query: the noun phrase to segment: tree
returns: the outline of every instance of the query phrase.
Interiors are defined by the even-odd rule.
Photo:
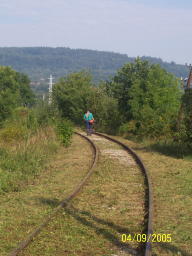
[[[73,73],[64,78],[61,78],[59,82],[54,86],[53,91],[53,98],[60,111],[62,116],[71,120],[78,124],[82,122],[82,118],[83,114],[86,110],[88,107],[88,103],[89,99],[91,96],[91,76],[87,72],[81,71],[83,72]]]
[[[17,72],[16,73],[16,81],[17,81],[19,85],[19,89],[21,101],[21,104],[25,106],[32,106],[35,102],[35,98],[34,94],[29,85],[30,85],[30,81],[27,75]]]
[[[94,113],[94,117],[96,120],[96,124],[97,130],[111,134],[115,134],[118,130],[119,127],[121,123],[121,116],[119,113],[118,108],[118,104],[117,100],[106,94],[102,84],[97,88],[92,88],[91,93],[91,97],[89,98],[88,105],[93,113]]]
[[[114,97],[118,100],[120,113],[122,114],[124,123],[127,123],[127,130],[137,135],[150,136],[156,137],[170,133],[176,119],[179,107],[181,94],[179,88],[177,79],[171,74],[162,69],[159,65],[150,65],[147,61],[143,61],[137,58],[135,62],[127,64],[121,69],[119,71],[110,84],[110,94],[112,93]],[[109,85],[107,85],[107,89],[109,92]]]
[[[13,70],[9,67],[6,67],[0,66],[0,122],[6,119],[11,113],[13,109],[19,106],[26,106],[31,105],[35,102],[35,97],[29,85],[29,79],[23,74],[17,72]]]
[[[98,130],[103,131],[114,134],[117,130],[120,124],[120,116],[119,116],[117,100],[107,95],[105,91],[103,86],[98,87],[94,87],[91,82],[91,77],[89,73],[85,72],[81,72],[75,73],[69,75],[65,78],[60,79],[60,81],[54,86],[53,93],[53,98],[61,113],[62,117],[67,118],[78,124],[82,124],[83,119],[83,115],[86,110],[90,110],[93,114],[96,121],[96,125]]]

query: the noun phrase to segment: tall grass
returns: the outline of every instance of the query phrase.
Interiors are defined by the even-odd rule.
[[[58,117],[50,107],[51,106],[42,105],[33,109],[21,108],[16,109],[11,117],[4,122],[0,131],[0,193],[14,191],[18,191],[37,176],[43,168],[50,157],[56,153],[61,143],[65,146],[69,146],[73,131],[71,121],[61,120]]]
[[[56,139],[55,134],[52,128],[48,127],[43,129],[39,129],[37,133],[23,140],[13,142],[15,141],[11,140],[8,144],[7,140],[5,141],[1,141],[0,150],[0,193],[14,191],[19,191],[24,186],[33,180],[40,172],[43,168],[48,159],[55,153],[56,153],[59,146],[59,144]]]
[[[73,125],[71,121],[67,120],[58,120],[57,124],[56,125],[56,129],[59,140],[61,141],[64,146],[68,147],[71,143],[71,139],[73,132]]]

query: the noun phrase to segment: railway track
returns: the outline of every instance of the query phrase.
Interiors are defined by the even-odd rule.
[[[144,177],[145,185],[146,185],[145,194],[145,213],[146,211],[145,222],[146,224],[143,230],[143,232],[145,232],[147,238],[145,243],[144,244],[143,249],[143,253],[142,254],[146,256],[151,256],[152,254],[152,246],[149,238],[150,238],[153,233],[152,229],[153,211],[152,186],[151,184],[149,175],[147,170],[139,156],[129,147],[123,143],[111,137],[104,134],[98,133],[96,132],[95,134],[106,139],[116,143],[119,145],[131,155],[134,159],[138,165]]]
[[[44,220],[41,225],[34,230],[28,237],[19,244],[19,246],[10,253],[9,256],[16,256],[20,254],[32,241],[41,231],[53,218],[60,210],[61,208],[66,207],[71,200],[79,193],[90,177],[93,173],[97,163],[98,159],[98,150],[95,144],[94,139],[90,139],[82,134],[75,133],[87,140],[91,145],[93,149],[93,153],[94,155],[92,165],[90,169],[85,177],[69,196],[60,202],[59,206]],[[139,167],[144,177],[146,187],[145,192],[145,227],[143,227],[143,233],[144,231],[148,238],[152,233],[152,190],[147,170],[139,157],[126,145],[106,135],[98,133],[95,133],[95,135],[101,137],[117,144],[130,154]],[[150,241],[142,244],[141,255],[148,256],[152,256],[151,249],[151,245]]]
[[[75,133],[77,134],[88,141],[92,147],[93,151],[93,161],[91,167],[88,172],[86,176],[84,178],[69,196],[61,201],[60,203],[50,215],[43,221],[41,225],[35,229],[32,233],[18,245],[18,247],[13,250],[9,255],[10,256],[16,256],[20,254],[32,241],[42,230],[53,218],[59,211],[59,210],[67,205],[80,191],[86,183],[93,172],[98,160],[98,150],[93,142],[87,137],[79,133]]]

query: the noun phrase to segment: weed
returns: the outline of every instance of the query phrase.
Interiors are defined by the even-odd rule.
[[[4,140],[4,144],[0,149],[0,157],[1,155],[0,164],[0,193],[14,191],[18,191],[33,178],[37,176],[49,157],[57,151],[58,145],[52,129],[48,128],[43,130],[39,130],[36,134],[22,141],[18,144],[13,145],[7,142],[11,141],[6,139],[6,144]]]
[[[71,121],[67,120],[59,120],[57,124],[57,133],[60,140],[63,144],[63,145],[67,147],[68,146],[71,144],[71,139],[73,132],[73,127]]]

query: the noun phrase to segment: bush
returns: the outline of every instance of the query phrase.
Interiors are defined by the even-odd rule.
[[[137,135],[138,123],[136,121],[132,120],[129,122],[125,123],[120,126],[119,130],[119,134],[126,137],[130,135],[130,134],[133,135]]]
[[[55,111],[52,106],[49,106],[45,104],[41,104],[31,109],[24,107],[19,107],[15,109],[12,113],[12,114],[2,125],[3,129],[1,130],[0,131],[0,138],[7,142],[14,140],[17,140],[24,139],[26,135],[30,135],[35,134],[38,130],[40,128],[44,128],[49,126],[49,125],[54,123],[54,117],[55,115],[57,119],[57,113],[55,113]]]
[[[71,121],[67,120],[59,120],[56,126],[57,128],[57,133],[59,138],[63,145],[67,147],[68,146],[71,144],[71,139],[73,132],[73,126]]]

